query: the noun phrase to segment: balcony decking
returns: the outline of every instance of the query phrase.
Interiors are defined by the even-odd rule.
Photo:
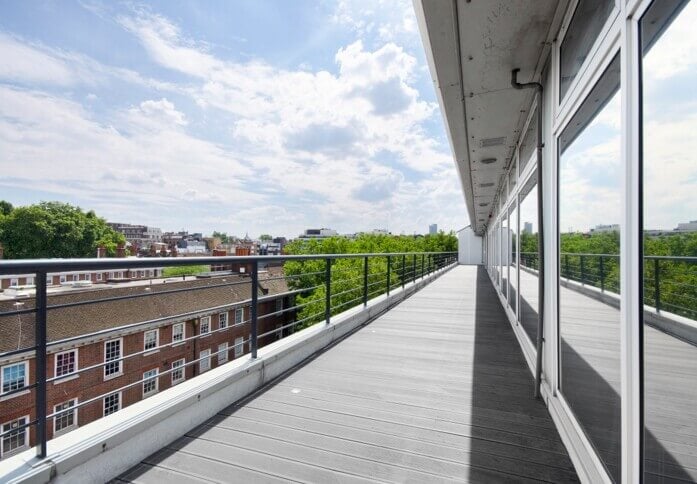
[[[248,399],[230,407],[121,476],[120,482],[271,482],[275,481],[350,482],[441,482],[577,482],[576,473],[543,402],[533,399],[533,380],[485,270],[474,266],[458,266],[368,325]]]

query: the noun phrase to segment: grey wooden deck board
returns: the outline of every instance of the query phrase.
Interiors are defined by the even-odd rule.
[[[577,476],[543,403],[532,398],[533,382],[513,334],[489,280],[480,268],[460,265],[368,325],[259,393],[229,408],[119,478],[123,481],[158,482],[167,471],[218,482],[291,480],[309,482],[577,482]]]

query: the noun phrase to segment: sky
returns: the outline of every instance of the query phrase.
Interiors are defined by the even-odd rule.
[[[94,210],[106,220],[209,233],[215,230],[236,234],[296,236],[306,228],[330,227],[344,234],[386,227],[393,233],[426,233],[431,222],[446,230],[463,228],[469,222],[410,0],[302,1],[156,1],[145,4],[127,2],[29,1],[0,3],[0,171],[0,198],[19,206],[54,199]]]

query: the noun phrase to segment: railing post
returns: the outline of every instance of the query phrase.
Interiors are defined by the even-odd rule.
[[[599,258],[600,283],[601,288],[601,292],[604,292],[605,287],[605,283],[604,262],[604,257],[601,255]]]
[[[363,300],[364,306],[367,306],[368,296],[368,259],[367,255],[364,259],[363,290]]]
[[[40,458],[45,458],[47,453],[47,436],[46,432],[47,398],[46,371],[47,349],[47,315],[46,272],[37,272],[35,281],[36,287],[36,318],[35,325],[36,365],[36,382],[35,399],[37,426],[36,430],[37,450],[37,456]]]
[[[659,259],[655,258],[654,261],[654,284],[655,288],[654,289],[655,307],[657,312],[660,312],[660,274]]]
[[[327,258],[326,260],[325,279],[325,316],[326,324],[330,324],[331,304],[331,259]]]
[[[580,255],[580,274],[581,284],[585,284],[585,272],[584,255]]]
[[[253,359],[257,358],[258,340],[258,261],[255,259],[252,264],[251,285],[251,320],[250,343],[250,348],[251,358]]]
[[[421,254],[421,278],[422,280],[425,276],[424,269],[424,261],[425,257],[424,254]]]
[[[402,254],[402,260],[401,277],[402,289],[404,289],[405,285],[405,274],[406,276],[405,269],[405,254]]]
[[[413,254],[412,261],[412,282],[413,284],[416,280],[416,254]]]
[[[564,258],[565,260],[566,276],[567,280],[570,279],[569,262],[568,254],[565,254]]]
[[[387,289],[386,293],[388,297],[389,296],[391,283],[390,279],[391,273],[391,257],[389,254],[387,257],[387,270],[386,281]]]

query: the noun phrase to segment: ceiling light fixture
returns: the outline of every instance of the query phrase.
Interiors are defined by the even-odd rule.
[[[495,158],[485,158],[480,161],[480,163],[485,164],[492,164],[496,162],[498,160]]]

